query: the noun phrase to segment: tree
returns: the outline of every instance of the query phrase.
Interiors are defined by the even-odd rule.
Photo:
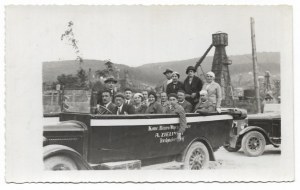
[[[84,88],[87,87],[87,83],[88,77],[85,70],[81,68],[77,71],[77,86],[80,87]]]

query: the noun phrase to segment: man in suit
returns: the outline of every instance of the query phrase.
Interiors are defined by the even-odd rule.
[[[100,107],[100,104],[97,108],[98,113],[102,115],[105,114],[116,114],[117,112],[117,107],[116,105],[112,103],[112,96],[110,91],[109,90],[106,90],[102,91],[101,95],[103,104]]]
[[[166,71],[162,73],[166,76],[166,80],[163,82],[162,87],[162,92],[166,92],[167,88],[167,85],[172,82],[172,75],[173,71],[170,69],[166,69]]]
[[[111,93],[112,101],[114,104],[114,97],[116,93],[116,89],[114,88],[116,88],[117,80],[113,77],[109,77],[104,81],[105,85],[105,90],[109,90]],[[98,92],[97,103],[97,108],[98,106],[98,105],[102,105],[103,104],[101,94],[103,93],[100,93],[104,90],[102,90]]]
[[[189,101],[194,107],[199,101],[199,96],[198,92],[202,89],[203,84],[201,80],[201,79],[196,76],[195,75],[196,70],[195,67],[191,66],[188,66],[186,70],[187,77],[184,81],[184,91],[186,92],[186,96],[185,96],[187,101]]]
[[[178,99],[178,104],[182,106],[184,109],[186,113],[192,113],[193,109],[193,108],[192,104],[185,100],[185,91],[181,90],[180,89],[177,93]]]
[[[132,98],[133,94],[131,89],[130,88],[126,88],[124,92],[125,100],[125,104],[128,104],[133,105],[133,99]]]
[[[119,93],[118,92],[115,96],[115,103],[117,107],[117,110],[116,114],[118,115],[122,115],[135,114],[135,111],[133,105],[123,103],[125,102],[125,98],[123,94]]]

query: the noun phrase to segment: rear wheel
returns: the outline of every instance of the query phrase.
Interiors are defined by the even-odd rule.
[[[242,140],[242,146],[244,153],[248,156],[253,157],[260,156],[264,151],[266,143],[266,141],[263,135],[259,132],[255,131],[251,131],[244,136]]]
[[[184,169],[197,170],[199,170],[207,167],[209,162],[209,154],[208,150],[204,144],[200,142],[194,142],[190,147],[187,152],[184,159]]]
[[[66,156],[60,155],[56,155],[58,156],[52,156],[44,160],[44,169],[47,170],[55,170],[53,171],[62,170],[78,170],[78,168],[76,164],[73,159],[70,158]]]

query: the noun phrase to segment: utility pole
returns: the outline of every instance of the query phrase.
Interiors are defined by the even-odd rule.
[[[255,97],[257,106],[257,113],[260,113],[261,111],[260,101],[259,88],[258,80],[257,75],[258,75],[257,60],[256,48],[255,33],[255,22],[253,18],[251,16],[250,20],[251,26],[251,35],[252,47],[252,51],[253,69],[254,82],[255,92]]]

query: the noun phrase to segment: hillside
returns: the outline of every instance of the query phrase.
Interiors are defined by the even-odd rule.
[[[126,65],[116,64],[116,65],[120,70],[120,77],[122,78],[124,74],[124,70],[128,70],[130,75],[133,80],[137,80],[145,83],[152,84],[158,84],[164,80],[163,72],[166,68],[170,68],[177,71],[182,74],[182,81],[185,76],[185,70],[187,66],[195,64],[199,58],[194,58],[192,59],[155,63],[151,63],[147,64],[137,67],[130,67]],[[43,62],[43,81],[46,82],[56,81],[57,76],[63,74],[75,74],[79,67],[78,62],[71,60],[67,61],[61,61]],[[259,74],[262,75],[266,70],[270,71],[272,75],[280,75],[280,54],[277,52],[262,52],[257,54],[258,60]],[[230,67],[230,72],[233,80],[240,74],[244,74],[248,73],[252,71],[252,60],[250,54],[243,55],[234,55],[228,57],[232,60],[232,64]],[[104,69],[104,65],[105,61],[97,60],[85,60],[81,67],[86,70],[91,69],[93,74],[97,70]],[[204,72],[210,71],[213,58],[212,56],[209,56],[203,61],[202,66]],[[198,73],[201,74],[201,70],[199,68]]]

